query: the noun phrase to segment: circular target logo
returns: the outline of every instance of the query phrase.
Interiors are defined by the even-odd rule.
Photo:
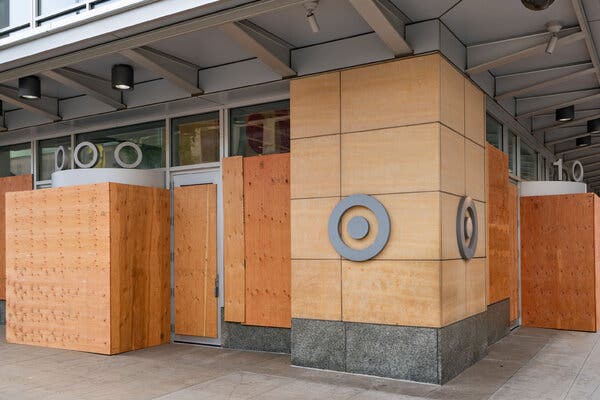
[[[389,239],[390,231],[390,218],[384,206],[377,200],[370,196],[362,194],[357,194],[346,197],[339,202],[331,213],[328,224],[328,228],[329,240],[336,251],[344,258],[354,261],[363,261],[371,259],[381,252],[385,247]],[[341,227],[342,219],[347,212],[356,207],[362,207],[372,212],[375,217],[377,224],[377,232],[372,243],[364,248],[356,249],[349,246],[342,237]],[[346,234],[354,241],[361,241],[365,240],[373,228],[368,219],[363,216],[356,215],[351,217],[346,225]]]
[[[472,258],[475,254],[478,238],[478,230],[477,213],[474,201],[469,197],[463,197],[460,202],[458,208],[456,226],[457,241],[460,253],[463,259],[468,260]]]

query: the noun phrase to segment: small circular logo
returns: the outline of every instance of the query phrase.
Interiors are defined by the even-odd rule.
[[[384,206],[376,199],[370,196],[362,194],[357,194],[346,197],[339,202],[331,213],[328,224],[328,228],[329,240],[336,251],[344,258],[354,261],[365,261],[374,257],[384,249],[389,239],[390,231],[390,218]],[[364,207],[373,213],[377,221],[377,233],[373,242],[367,247],[363,249],[354,249],[347,245],[342,238],[340,230],[340,224],[345,213],[355,207]],[[353,216],[349,221],[347,225],[347,232],[350,237],[355,240],[364,240],[368,235],[371,230],[370,222],[364,216]]]
[[[457,215],[456,228],[457,241],[460,253],[463,259],[468,260],[474,257],[477,245],[478,237],[478,227],[476,207],[474,201],[469,197],[463,197],[459,203]]]

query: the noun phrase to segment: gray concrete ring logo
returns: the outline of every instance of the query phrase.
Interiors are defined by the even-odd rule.
[[[474,201],[469,197],[463,197],[460,202],[458,208],[456,224],[456,229],[457,241],[460,253],[463,259],[468,260],[474,257],[477,245],[478,237],[478,228],[477,213]]]
[[[342,199],[334,208],[329,218],[328,227],[329,240],[336,251],[344,258],[354,261],[363,261],[371,259],[381,252],[385,247],[389,239],[390,231],[390,218],[384,206],[377,200],[370,196],[362,194],[355,194]],[[377,220],[378,226],[378,231],[374,242],[366,248],[357,250],[350,247],[343,241],[340,231],[340,223],[344,214],[353,207],[364,207],[373,212]],[[355,216],[348,222],[348,234],[354,239],[359,240],[364,239],[368,234],[370,229],[368,220],[361,216]]]

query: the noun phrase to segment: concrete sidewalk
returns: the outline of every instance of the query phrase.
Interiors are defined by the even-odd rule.
[[[116,356],[106,356],[28,346],[5,344],[3,328],[0,336],[0,399],[129,399],[195,400],[240,399],[351,399],[355,400],[376,399],[508,399],[512,400],[575,399],[600,399],[600,350],[598,346],[599,334],[521,328],[491,347],[487,357],[444,386],[426,385],[393,380],[292,367],[288,355],[236,351],[207,347],[178,344],[166,345]]]

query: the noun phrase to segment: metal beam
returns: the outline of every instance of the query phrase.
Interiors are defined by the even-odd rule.
[[[153,49],[146,47],[122,50],[120,54],[142,67],[153,72],[184,90],[193,96],[203,94],[203,90],[198,87],[198,68],[186,62]]]
[[[559,122],[548,126],[535,129],[533,130],[538,131],[548,131],[553,129],[565,127],[579,124],[587,122],[587,120],[593,119],[600,118],[600,113],[596,114],[594,114],[564,122]]]
[[[585,43],[593,65],[595,69],[597,80],[600,85],[600,60],[592,35],[588,20],[587,19],[583,5],[581,0],[572,0],[572,5],[578,21],[579,26],[584,34]]]
[[[466,69],[466,73],[473,74],[489,70],[496,67],[514,62],[518,60],[538,54],[543,54],[547,46],[546,42],[539,44],[495,59],[494,59],[472,67]],[[556,46],[559,47],[584,39],[585,34],[581,31],[559,38]]]
[[[111,87],[111,83],[99,77],[69,68],[62,68],[43,72],[41,74],[55,81],[80,91],[118,110],[127,107],[121,100],[121,93]]]
[[[516,115],[516,118],[522,118],[529,117],[540,114],[556,110],[556,109],[568,106],[573,105],[579,104],[591,101],[600,98],[600,93],[595,93],[597,94],[589,95],[556,104],[551,105],[543,108],[530,111]]]
[[[34,75],[44,71],[64,67],[69,65],[134,48],[140,47],[161,40],[200,30],[216,27],[226,23],[241,20],[263,14],[277,11],[291,6],[300,5],[307,0],[257,0],[243,5],[189,20],[161,27],[156,29],[87,48],[62,55],[49,58],[45,60],[31,63],[23,66],[0,72],[0,82],[10,81],[23,76]]]
[[[561,143],[567,142],[578,138],[583,137],[590,135],[589,133],[585,132],[586,133],[582,133],[575,135],[569,136],[564,138],[552,140],[552,141],[545,142],[545,145],[549,146],[551,145],[555,145]]]
[[[522,94],[552,86],[595,73],[595,68],[590,68],[588,69],[564,75],[560,77],[555,78],[544,81],[525,87],[505,92],[495,96],[496,100],[508,97],[515,97]]]
[[[571,149],[563,151],[559,151],[559,152],[555,154],[569,154],[576,153],[582,151],[587,150],[591,148],[595,148],[600,147],[600,143],[596,143],[585,147],[578,147]],[[567,161],[573,161],[578,160],[578,158],[574,158],[569,160]],[[594,155],[595,157],[600,156],[600,152],[599,154]]]
[[[567,160],[563,159],[563,160],[565,163],[572,162],[578,160],[582,162],[585,160],[590,160],[588,159],[596,158],[600,157],[600,153],[594,153],[596,154],[592,154],[580,157],[572,158]],[[555,154],[561,154],[561,152],[559,152]],[[589,148],[590,146],[586,147]]]
[[[388,0],[349,0],[350,3],[361,16],[371,27],[379,37],[394,54],[395,57],[405,56],[413,53],[413,50],[404,38],[405,34],[405,25],[407,18]]]
[[[249,21],[245,20],[225,24],[220,28],[225,32],[241,46],[248,51],[253,54],[261,61],[268,66],[277,74],[284,78],[298,75],[290,66],[290,53],[292,46],[283,40]]]
[[[0,85],[0,100],[1,100],[19,107],[31,112],[41,115],[53,121],[58,121],[62,119],[58,114],[58,101],[56,98],[42,97],[38,99],[29,100],[20,98],[17,90],[6,86]]]

